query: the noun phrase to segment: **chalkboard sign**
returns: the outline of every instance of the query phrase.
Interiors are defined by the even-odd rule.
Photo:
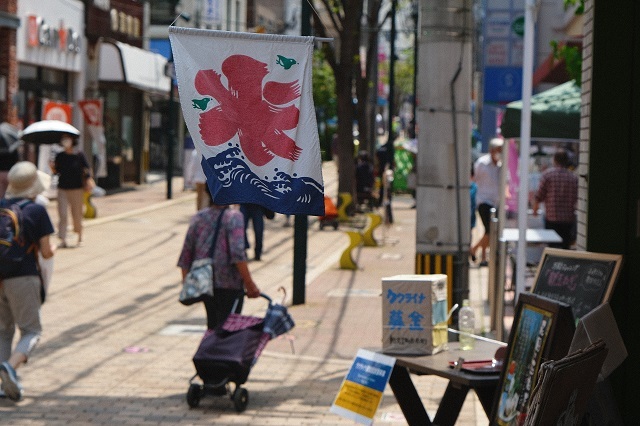
[[[618,255],[568,250],[545,248],[535,276],[534,285],[532,292],[570,305],[576,321],[603,303],[609,301],[622,261],[622,256]]]

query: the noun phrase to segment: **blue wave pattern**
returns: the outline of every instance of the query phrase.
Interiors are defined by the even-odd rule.
[[[216,204],[252,203],[261,205],[269,209],[282,214],[302,214],[318,216],[324,216],[324,187],[312,178],[292,176],[275,168],[272,176],[261,179],[249,168],[243,159],[243,153],[237,145],[207,159],[203,158],[201,163],[206,175],[209,188]]]

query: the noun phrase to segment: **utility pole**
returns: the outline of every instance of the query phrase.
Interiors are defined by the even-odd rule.
[[[461,0],[454,8],[451,0],[421,1],[419,21],[419,72],[417,86],[417,122],[421,131],[418,137],[417,169],[418,179],[417,192],[416,244],[418,273],[446,273],[448,277],[448,299],[450,307],[457,302],[460,306],[468,293],[468,258],[470,242],[470,203],[468,182],[471,164],[470,143],[471,115],[470,111],[472,63],[472,31],[473,27],[472,0]],[[458,318],[454,312],[454,321]]]

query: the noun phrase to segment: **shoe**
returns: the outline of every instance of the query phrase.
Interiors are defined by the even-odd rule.
[[[57,247],[60,248],[67,248],[68,246],[66,242],[64,241],[60,241]]]
[[[471,258],[472,262],[476,262],[477,259],[475,255],[473,254],[471,254]]]
[[[3,362],[0,366],[0,378],[2,381],[2,389],[8,398],[14,401],[21,401],[23,394],[22,384],[21,386],[14,368],[7,362]]]
[[[256,255],[254,258],[255,261],[261,261],[261,257],[260,255]]]
[[[482,260],[479,264],[480,267],[487,267],[488,265],[488,263],[485,259],[483,262]]]

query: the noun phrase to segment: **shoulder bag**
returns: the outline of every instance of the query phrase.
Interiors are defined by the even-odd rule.
[[[180,303],[187,306],[202,301],[205,296],[214,296],[213,257],[218,235],[226,208],[220,212],[217,220],[212,243],[210,249],[208,258],[196,260],[192,264],[189,271],[185,277],[182,289],[179,296]]]

